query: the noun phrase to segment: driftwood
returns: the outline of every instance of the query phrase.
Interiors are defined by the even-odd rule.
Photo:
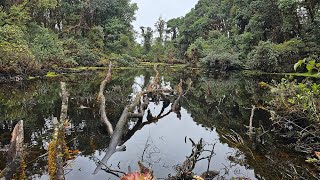
[[[122,145],[132,137],[136,132],[140,130],[146,125],[147,125],[158,122],[161,119],[167,116],[172,113],[172,106],[171,109],[169,111],[164,114],[163,115],[164,110],[170,103],[170,101],[166,103],[166,101],[164,101],[163,106],[160,112],[157,116],[153,116],[150,111],[149,109],[147,112],[147,121],[143,122],[143,116],[140,116],[137,122],[134,126],[133,128],[126,132],[127,133],[123,136],[122,141],[120,144]]]
[[[211,159],[215,154],[214,152],[215,144],[212,145],[212,150],[208,150],[204,149],[205,145],[206,145],[201,138],[198,143],[195,143],[190,137],[189,139],[192,144],[192,152],[189,157],[187,157],[185,161],[182,164],[174,166],[177,172],[178,173],[174,176],[170,176],[172,177],[167,178],[167,180],[181,180],[179,179],[190,180],[195,179],[197,180],[212,179],[220,173],[217,171],[209,170],[210,166]],[[208,161],[207,171],[203,173],[199,176],[193,173],[196,163],[200,161],[207,159]],[[210,155],[206,156],[207,157],[202,157],[202,152],[210,152]]]
[[[23,142],[24,144],[24,135],[23,124],[23,120],[20,120],[15,126],[13,130],[9,148],[8,152],[7,161],[7,165],[5,169],[1,171],[0,175],[0,179],[3,180],[10,180],[14,173],[15,173],[17,169],[20,165],[23,159],[23,155],[24,147]]]
[[[106,78],[101,82],[100,87],[99,93],[98,95],[98,99],[100,103],[100,107],[101,121],[107,126],[107,130],[110,136],[112,136],[113,132],[113,128],[112,125],[107,117],[106,112],[106,99],[104,93],[104,91],[106,84],[110,82],[112,78],[111,73],[111,68],[112,64],[110,63]]]
[[[167,114],[162,115],[163,111],[156,117],[152,117],[152,120],[149,119],[148,122],[142,123],[143,116],[147,107],[149,103],[149,97],[153,98],[158,97],[166,97],[165,93],[173,93],[175,90],[161,88],[160,81],[160,75],[155,66],[154,71],[155,69],[156,75],[152,83],[147,86],[146,90],[138,93],[135,97],[131,104],[125,107],[111,137],[111,140],[108,147],[107,151],[105,155],[97,167],[92,174],[95,174],[103,168],[112,155],[116,152],[125,150],[125,146],[123,144],[137,131],[141,129],[144,125],[149,124],[155,122],[173,112],[179,114],[180,108],[180,103],[178,102],[183,94],[182,91],[182,80],[179,85],[181,92],[178,92],[179,96],[172,104],[171,110]],[[101,102],[105,99],[103,93],[102,93],[105,86],[111,76],[111,69],[109,65],[109,70],[107,76],[100,86],[99,98],[100,102],[100,111],[101,113],[105,112],[105,102]],[[138,122],[135,127],[127,132],[127,133],[122,140],[124,132],[124,127],[130,118],[139,118]],[[107,117],[105,116],[104,120],[107,120]],[[112,129],[111,123],[109,128]],[[105,125],[109,126],[106,122]]]
[[[142,117],[144,113],[144,109],[141,109],[143,106],[142,104],[138,113],[133,113],[130,111],[134,109],[141,103],[140,100],[143,95],[147,93],[147,91],[142,92],[144,93],[139,93],[131,105],[127,105],[123,111],[121,116],[116,126],[107,150],[106,154],[101,161],[102,163],[99,164],[95,170],[93,174],[96,174],[104,165],[114,153],[120,151],[125,150],[125,146],[120,146],[118,149],[117,146],[121,144],[121,140],[124,130],[123,126],[124,127],[130,117],[137,117],[142,118]]]
[[[63,158],[65,151],[66,146],[65,143],[64,137],[65,129],[65,125],[67,122],[67,114],[68,108],[69,94],[66,89],[66,84],[63,82],[61,82],[61,93],[62,101],[60,117],[59,121],[55,118],[54,120],[53,118],[54,129],[53,138],[49,145],[48,159],[50,180],[51,179],[59,180],[63,180],[65,179],[63,165]]]
[[[62,82],[60,83],[61,87],[61,91],[62,103],[61,107],[60,120],[60,124],[64,123],[67,119],[68,104],[69,98],[69,94],[66,89],[66,85],[65,82]]]

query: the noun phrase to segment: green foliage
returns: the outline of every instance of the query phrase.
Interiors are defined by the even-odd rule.
[[[243,64],[239,61],[239,54],[235,52],[235,51],[232,40],[223,35],[222,35],[217,39],[211,39],[213,40],[207,42],[206,48],[204,49],[205,57],[201,59],[202,64],[208,67],[213,68],[224,70],[230,69],[231,68],[235,68]]]
[[[104,29],[100,26],[97,26],[93,27],[90,31],[88,35],[88,38],[90,42],[90,46],[93,48],[103,49],[104,45]]]
[[[115,62],[118,66],[127,67],[131,67],[136,65],[138,61],[136,60],[137,59],[126,54],[122,54],[122,55],[112,53],[109,57],[108,56],[109,61]]]
[[[269,103],[273,106],[278,110],[285,111],[287,114],[292,113],[300,114],[301,118],[305,118],[310,121],[319,122],[320,114],[319,104],[320,100],[320,85],[316,83],[312,83],[311,81],[307,81],[303,83],[299,83],[296,81],[290,81],[286,79],[282,79],[281,83],[273,83],[275,84],[272,90],[273,96],[273,100]]]
[[[304,59],[303,60],[299,60],[294,66],[294,70],[297,71],[297,67],[298,68],[303,65],[305,65],[305,67],[310,75],[311,73],[312,75],[312,72],[316,71],[316,73],[320,74],[320,63],[317,63],[316,60],[312,60]]]
[[[197,61],[201,58],[205,57],[205,50],[209,48],[209,47],[206,41],[201,37],[200,37],[193,43],[189,46],[186,52],[188,58],[193,60]]]
[[[152,47],[150,51],[147,55],[147,60],[153,62],[158,62],[163,61],[165,57],[164,56],[165,52],[164,52],[165,50],[161,42],[160,41],[156,41],[156,42]]]
[[[278,66],[279,54],[275,48],[276,45],[273,43],[268,41],[266,42],[260,42],[258,46],[247,56],[249,57],[248,60],[247,65],[252,69],[258,69],[268,72],[276,71],[275,70],[274,68]]]
[[[57,35],[48,29],[34,24],[28,29],[30,47],[34,56],[35,56],[37,62],[43,66],[46,67],[50,67],[54,65],[59,66],[64,66],[63,61],[65,58],[63,50],[63,44],[61,40],[59,40]]]
[[[175,46],[174,42],[170,41],[171,42],[166,42],[165,45],[165,51],[164,49],[165,53],[164,51],[165,57],[166,57],[168,62],[171,63],[175,62],[177,60],[177,56],[178,52],[177,48],[175,48]]]
[[[153,30],[149,27],[148,26],[145,30],[144,27],[141,27],[142,31],[143,41],[143,45],[145,50],[145,54],[149,53],[150,49],[151,51],[153,36]]]
[[[107,22],[104,26],[104,37],[105,47],[107,51],[112,52],[118,53],[122,53],[126,52],[132,43],[133,41],[132,35],[130,31],[124,21],[120,21],[122,19],[114,18]]]
[[[17,25],[21,27],[22,27],[31,19],[30,14],[28,11],[28,8],[25,6],[29,3],[28,2],[27,0],[23,0],[18,4],[13,5],[6,10],[2,7],[0,5],[0,25],[3,26],[7,24],[10,25]]]
[[[258,46],[257,46],[249,53],[248,57],[248,61],[246,65],[251,69],[257,69],[268,72],[291,72],[293,68],[291,68],[298,59],[303,58],[306,46],[305,43],[300,40],[294,39],[290,40],[280,44],[276,44],[269,41],[265,42],[260,42]]]
[[[134,19],[134,14],[137,9],[136,4],[132,3],[128,0],[110,1],[95,0],[91,1],[82,0],[78,1],[61,1],[39,0],[30,1],[26,0],[14,1],[6,1],[0,3],[0,29],[1,35],[0,40],[1,50],[1,72],[16,73],[31,73],[31,71],[42,68],[49,70],[58,67],[68,67],[78,65],[89,66],[94,66],[108,53],[115,53],[120,54],[125,53],[138,55],[136,46],[134,41],[133,30],[131,23]]]
[[[25,34],[24,33],[21,29],[20,27],[11,25],[7,25],[0,27],[0,55],[1,53],[0,60],[0,72],[24,73],[26,72],[24,71],[32,71],[37,68],[37,63],[33,60],[35,59],[28,45],[26,40],[24,38]]]
[[[159,17],[158,21],[155,23],[155,27],[158,33],[159,37],[157,39],[158,42],[161,43],[163,42],[163,37],[165,29],[166,22],[161,18],[163,17]]]
[[[206,49],[203,56],[204,64],[211,65],[214,63],[205,63],[211,59],[226,59],[229,53],[233,57],[239,56],[235,58],[239,65],[245,65],[251,69],[257,69],[269,72],[290,72],[292,66],[298,59],[302,59],[311,56],[319,56],[319,37],[319,28],[320,20],[319,1],[310,1],[282,0],[274,1],[254,0],[236,1],[230,0],[224,1],[212,0],[199,0],[196,6],[185,17],[174,19],[168,21],[168,32],[174,35],[172,39],[176,44],[174,48],[177,50],[176,57],[188,59],[193,55],[192,49],[197,48],[197,42],[200,38],[204,39],[210,48]],[[206,58],[207,54],[214,58]],[[195,54],[202,54],[198,52]]]
[[[93,50],[90,49],[88,43],[84,40],[77,40],[73,38],[67,38],[63,43],[65,55],[66,55],[70,62],[76,63],[76,64],[84,66],[94,66],[100,59],[99,52],[97,52]]]
[[[21,36],[13,36],[15,40],[22,42],[1,41],[3,60],[1,64],[1,71],[10,71],[18,73],[27,72],[31,69],[37,69],[41,68],[51,69],[58,66],[74,66],[78,65],[87,66],[101,65],[110,59],[116,60],[123,65],[133,60],[128,57],[138,58],[146,61],[189,62],[196,64],[201,61],[203,65],[218,68],[235,66],[245,66],[251,69],[257,69],[270,72],[291,71],[291,67],[297,60],[306,58],[318,60],[320,56],[319,45],[320,6],[318,1],[279,0],[275,1],[253,0],[236,1],[232,0],[200,0],[195,7],[184,17],[175,18],[166,22],[160,17],[155,24],[156,38],[153,37],[154,31],[149,27],[141,27],[143,40],[143,47],[134,41],[134,32],[131,23],[135,19],[134,15],[138,7],[129,0],[110,1],[98,0],[60,1],[38,0],[30,1],[26,0],[12,1],[6,0],[0,3],[0,28],[11,27],[17,27]],[[5,32],[10,34],[11,29]]]
[[[255,38],[253,33],[249,32],[244,32],[246,33],[240,34],[241,35],[235,37],[235,41],[240,53],[239,58],[243,60],[244,60],[248,57],[247,56],[251,51],[257,44],[257,42],[256,38]]]

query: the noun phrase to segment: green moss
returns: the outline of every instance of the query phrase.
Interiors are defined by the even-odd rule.
[[[69,69],[69,70],[76,71],[86,71],[86,70],[90,71],[99,70],[103,70],[107,68],[108,67],[93,67],[79,66],[80,67],[70,68]]]
[[[37,78],[33,76],[29,76],[28,79],[28,80],[32,80]]]
[[[49,72],[51,71],[47,72],[48,73],[44,76],[49,77],[55,77],[60,76],[54,72]]]
[[[164,63],[158,62],[160,63],[156,62],[141,62],[139,65],[143,67],[148,66],[149,66],[153,67],[154,65],[163,66],[167,66],[171,68],[183,68],[187,66],[186,64],[172,64]]]
[[[167,65],[169,64],[158,62],[160,63],[154,62],[141,62],[140,65],[147,66],[161,65]]]
[[[309,73],[272,73],[257,71],[246,70],[242,72],[243,74],[252,75],[271,75],[288,76],[305,77],[320,78],[320,73],[311,74]]]
[[[283,73],[281,74],[292,76],[308,77],[318,78],[320,78],[320,73],[313,74],[307,73]]]
[[[174,64],[160,63],[146,62],[142,62],[138,65],[133,67],[131,66],[121,66],[123,67],[116,66],[112,69],[121,70],[133,69],[140,68],[145,68],[146,66],[149,67],[153,67],[155,65],[163,66],[167,66],[171,68],[183,68],[187,65],[183,64]],[[106,70],[108,68],[107,66],[103,67],[94,67],[78,66],[80,67],[69,68],[69,70],[76,71],[91,71],[102,70]],[[49,73],[51,73],[50,71]]]

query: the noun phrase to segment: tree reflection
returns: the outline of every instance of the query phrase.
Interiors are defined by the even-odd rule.
[[[105,125],[108,127],[108,131],[111,135],[111,139],[107,150],[105,155],[93,173],[96,174],[103,166],[107,167],[106,165],[111,156],[116,152],[123,151],[125,150],[125,146],[123,144],[133,136],[137,131],[141,129],[146,125],[157,122],[158,121],[172,112],[175,112],[179,117],[181,107],[180,102],[181,96],[183,96],[182,81],[178,84],[175,90],[161,86],[160,75],[155,65],[154,71],[157,73],[151,82],[150,82],[144,90],[136,93],[133,97],[134,97],[130,104],[125,107],[114,130],[109,121],[103,108],[105,108],[105,103],[103,102],[99,105],[102,112],[101,116]],[[157,116],[153,116],[149,109],[147,115],[147,122],[142,122],[145,110],[150,102],[157,104],[161,101],[163,101],[163,106],[161,112]],[[107,81],[107,80],[111,81],[111,66],[109,66],[109,70],[105,79],[101,84],[100,89],[100,98],[104,101],[105,99],[102,93]],[[123,136],[125,130],[125,126],[130,118],[138,118],[136,125],[131,129]],[[171,109],[167,113],[163,114],[165,108],[169,106],[171,103]]]
[[[179,98],[179,94],[176,89],[170,88],[177,93],[149,93],[142,95],[140,104],[128,111],[129,118],[121,126],[122,132],[115,144],[116,148],[123,145],[150,125],[156,123],[160,124],[162,120],[173,115],[180,117],[181,109],[185,109],[195,122],[208,130],[217,131],[220,143],[234,149],[233,153],[228,154],[224,164],[226,169],[220,169],[220,176],[229,177],[223,173],[235,171],[235,167],[239,165],[249,169],[254,169],[255,177],[263,179],[277,179],[295,177],[305,177],[311,179],[315,177],[311,175],[316,171],[307,166],[301,158],[291,150],[282,146],[277,139],[269,133],[250,139],[246,134],[247,130],[245,126],[249,124],[251,106],[263,98],[256,87],[259,81],[269,82],[268,77],[256,77],[239,74],[212,75],[204,74],[198,70],[179,70],[159,67],[158,71],[167,72],[160,77],[160,88],[170,87],[179,83],[181,78],[185,83],[189,77],[194,82],[186,95]],[[0,127],[1,149],[9,144],[12,128],[20,119],[24,119],[25,131],[25,138],[28,156],[26,157],[27,167],[26,172],[28,177],[41,176],[47,172],[47,157],[43,156],[46,152],[45,148],[52,133],[52,128],[49,122],[60,113],[59,81],[63,80],[67,83],[70,94],[70,109],[68,116],[72,126],[66,136],[66,140],[71,150],[80,150],[81,156],[87,158],[98,152],[108,151],[112,140],[103,125],[99,121],[100,115],[97,100],[97,93],[101,79],[105,78],[105,73],[93,72],[93,73],[70,75],[56,79],[38,80],[0,87]],[[154,81],[155,77],[152,69],[137,69],[131,70],[113,70],[113,80],[106,86],[106,103],[108,107],[106,113],[112,125],[116,129],[118,121],[124,110],[134,99],[134,94],[147,90],[148,85]],[[258,130],[267,128],[271,123],[268,119],[268,114],[261,110],[257,110],[254,117],[253,125]],[[143,78],[139,84],[142,88],[133,93],[132,85],[138,78]],[[0,169],[4,168],[4,153],[0,153]],[[144,116],[141,116],[141,105],[146,103],[150,106],[144,105]],[[242,144],[231,139],[239,139],[234,132],[242,138]],[[160,108],[156,113],[150,108],[155,105]],[[188,85],[183,83],[182,88],[186,90]],[[205,152],[204,156],[207,156],[209,152]],[[134,123],[131,127],[128,122]]]

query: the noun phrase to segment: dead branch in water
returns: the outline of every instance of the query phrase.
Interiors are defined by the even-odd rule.
[[[220,173],[217,171],[209,170],[210,166],[211,158],[215,155],[214,151],[215,147],[215,144],[212,144],[212,149],[210,150],[206,150],[205,147],[207,144],[204,143],[202,139],[200,139],[198,143],[195,143],[190,137],[189,140],[192,144],[192,152],[189,157],[187,157],[185,161],[181,164],[180,165],[176,165],[175,168],[177,172],[178,173],[174,176],[167,178],[169,180],[174,180],[183,179],[188,180],[196,179],[198,180],[211,179]],[[193,171],[197,162],[207,159],[208,161],[207,170],[199,176],[194,174]],[[203,157],[202,155],[205,151],[211,153],[207,156]]]
[[[60,82],[61,88],[61,92],[62,102],[60,116],[60,124],[66,121],[67,119],[68,102],[69,100],[69,94],[66,89],[66,83],[64,82]]]
[[[1,180],[7,179],[11,179],[11,178],[15,172],[16,172],[20,165],[23,160],[23,155],[24,147],[23,142],[24,144],[24,135],[23,124],[23,120],[20,120],[15,126],[13,130],[9,148],[8,152],[7,161],[7,165],[5,169],[1,171],[0,176]]]
[[[142,123],[142,119],[146,109],[147,109],[149,102],[149,98],[153,99],[157,99],[168,96],[164,93],[173,93],[175,90],[169,89],[161,88],[160,80],[160,76],[158,71],[155,66],[154,71],[155,69],[156,75],[152,83],[147,86],[146,90],[138,93],[135,97],[131,104],[126,106],[124,109],[111,137],[107,152],[93,173],[95,174],[104,167],[111,156],[116,152],[123,150],[125,150],[125,146],[122,145],[126,140],[130,138],[136,131],[140,129],[145,125],[150,123],[155,122],[164,117],[170,113],[173,112],[177,113],[178,117],[181,117],[180,112],[180,99],[183,94],[182,85],[182,79],[176,89],[177,90],[178,98],[172,104],[171,110],[165,115],[160,114],[156,117],[153,117],[151,122]],[[101,83],[99,95],[100,103],[100,110],[103,114],[104,111],[105,118],[103,119],[107,119],[105,112],[105,98],[103,94],[103,90],[106,84],[111,78],[111,71],[109,66],[108,74],[104,81]],[[136,126],[124,136],[125,141],[122,141],[124,131],[124,127],[130,118],[140,118]],[[116,147],[122,144],[119,148]],[[110,123],[111,129],[112,127]]]
[[[112,64],[110,62],[109,67],[109,68],[106,76],[104,80],[101,82],[100,87],[99,93],[98,95],[98,99],[100,103],[100,107],[101,121],[107,126],[107,130],[110,136],[112,136],[113,132],[113,128],[112,125],[107,117],[106,112],[106,99],[104,93],[104,91],[106,84],[110,82],[112,78],[111,71]]]
[[[61,82],[61,93],[62,101],[60,118],[59,122],[56,118],[53,119],[54,129],[53,138],[49,145],[48,156],[48,164],[50,179],[63,180],[65,179],[63,165],[63,156],[64,158],[66,148],[65,137],[64,132],[65,134],[65,127],[66,123],[68,123],[67,117],[69,94],[66,89],[66,84],[63,82]]]

